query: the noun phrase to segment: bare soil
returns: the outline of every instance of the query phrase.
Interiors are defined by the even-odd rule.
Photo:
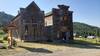
[[[56,45],[52,44],[50,44],[44,43],[46,44],[42,43],[21,43],[17,45],[19,46],[14,49],[8,49],[4,50],[6,49],[1,49],[0,52],[0,56],[100,56],[100,46],[98,45],[99,46],[95,45],[80,45],[72,44],[70,45],[67,44],[65,45],[66,44],[62,45],[54,44]]]

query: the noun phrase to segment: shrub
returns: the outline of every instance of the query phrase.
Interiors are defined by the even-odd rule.
[[[3,39],[3,40],[7,40],[7,36],[6,35]]]
[[[5,26],[2,30],[6,33],[8,32],[7,28]]]
[[[16,47],[17,45],[17,43],[14,39],[13,41],[13,46]]]
[[[4,33],[5,32],[0,32],[0,35],[3,35]]]
[[[3,43],[3,40],[0,40],[0,43]]]

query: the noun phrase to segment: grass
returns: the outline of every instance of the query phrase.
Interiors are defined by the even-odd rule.
[[[5,35],[3,31],[4,30],[0,30],[0,40],[3,40],[3,38]]]
[[[3,43],[4,48],[7,48],[8,42],[7,44],[7,40],[4,40],[4,37],[7,35],[2,31],[4,30],[0,30],[0,43]]]
[[[90,44],[99,45],[100,43],[100,38],[99,37],[97,38],[92,39],[88,38],[75,38],[74,37],[75,41],[81,41],[78,43],[83,43]]]

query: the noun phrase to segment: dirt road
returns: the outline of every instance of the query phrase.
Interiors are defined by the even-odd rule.
[[[40,44],[36,44],[36,45],[34,44],[37,47],[36,45],[39,45],[38,48],[35,48],[36,47],[32,48],[32,47],[24,47],[24,46],[20,46],[21,47],[15,50],[19,50],[20,52],[19,53],[16,53],[12,55],[8,55],[8,56],[100,56],[100,50],[99,47],[98,48],[97,47],[96,48],[93,47],[93,48],[90,48],[88,47],[88,48],[85,47],[85,48],[79,48],[80,47],[60,46],[60,47],[59,46],[56,46],[54,47],[54,45],[53,46],[51,45],[50,46],[45,45],[44,47],[43,45]],[[28,43],[27,46],[28,46],[28,44],[31,45],[32,43],[30,44]],[[53,47],[55,50],[52,49]],[[56,49],[56,47],[59,49]],[[49,48],[49,47],[51,47]],[[59,47],[59,48],[58,47]],[[60,48],[61,47],[61,48]],[[50,48],[51,48],[51,49]]]

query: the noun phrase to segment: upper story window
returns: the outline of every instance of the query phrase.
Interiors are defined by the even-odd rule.
[[[27,33],[28,29],[28,25],[25,25],[25,30]]]

